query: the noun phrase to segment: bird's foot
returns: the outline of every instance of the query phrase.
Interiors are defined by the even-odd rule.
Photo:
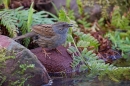
[[[44,49],[42,49],[42,51],[45,55],[45,59],[47,56],[50,60],[50,58],[49,54],[52,54],[50,53],[49,53]]]
[[[61,51],[60,51],[56,48],[55,50],[62,55]]]

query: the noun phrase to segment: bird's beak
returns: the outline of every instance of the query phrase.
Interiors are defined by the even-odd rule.
[[[69,27],[73,27],[73,24],[68,24]]]

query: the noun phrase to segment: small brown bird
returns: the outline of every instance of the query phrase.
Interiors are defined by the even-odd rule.
[[[71,27],[74,25],[70,24],[69,24],[65,22],[58,22],[54,24],[44,24],[44,25],[42,24],[33,26],[32,29],[32,31],[24,35],[13,38],[15,40],[21,39],[29,37],[38,36],[38,38],[39,39],[35,40],[37,44],[43,48],[44,49],[42,49],[45,55],[45,57],[48,56],[49,53],[46,52],[44,48],[52,49],[56,49],[59,45],[63,44],[66,40],[67,34],[69,27]]]

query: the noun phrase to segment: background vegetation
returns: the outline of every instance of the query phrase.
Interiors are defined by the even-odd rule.
[[[33,2],[30,8],[31,9],[26,10],[21,7],[20,7],[16,9],[8,9],[8,0],[2,0],[4,1],[0,3],[4,3],[5,8],[0,10],[0,25],[1,25],[5,26],[8,31],[11,37],[17,36],[17,32],[24,34],[30,31],[30,27],[33,25],[40,24],[53,23],[56,21],[63,21],[68,22],[74,24],[74,27],[71,28],[68,33],[68,37],[66,42],[65,45],[69,45],[68,50],[67,48],[68,53],[70,53],[73,58],[73,63],[72,61],[71,65],[75,71],[78,68],[81,72],[86,73],[86,77],[88,77],[92,78],[97,76],[101,79],[106,76],[115,81],[124,80],[130,80],[130,72],[129,74],[130,68],[130,37],[130,13],[129,15],[130,9],[129,11],[130,1],[128,0],[96,0],[96,2],[95,2],[91,0],[83,0],[83,2],[80,1],[82,0],[76,0],[78,5],[78,11],[80,16],[77,20],[74,16],[74,12],[70,8],[70,0],[67,0],[67,1],[66,5],[67,9],[66,11],[63,7],[59,12],[58,10],[58,16],[56,16],[48,12],[44,11],[36,12],[33,8]],[[90,7],[94,5],[94,3],[101,5],[102,9],[101,16],[99,20],[96,20],[92,23],[87,21],[87,20],[90,16],[82,10],[87,6],[91,6]],[[30,43],[29,39],[24,39],[24,43],[26,47]],[[110,16],[107,10],[112,5],[114,9],[112,10]],[[50,16],[52,17],[48,17],[48,15]]]

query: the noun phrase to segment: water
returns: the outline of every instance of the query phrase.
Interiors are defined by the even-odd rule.
[[[82,78],[78,77],[80,78],[54,78],[53,81],[52,85],[49,86],[130,86],[130,81],[125,81],[115,82],[109,79],[105,79],[101,81],[97,79],[89,80],[85,79],[87,78]]]

